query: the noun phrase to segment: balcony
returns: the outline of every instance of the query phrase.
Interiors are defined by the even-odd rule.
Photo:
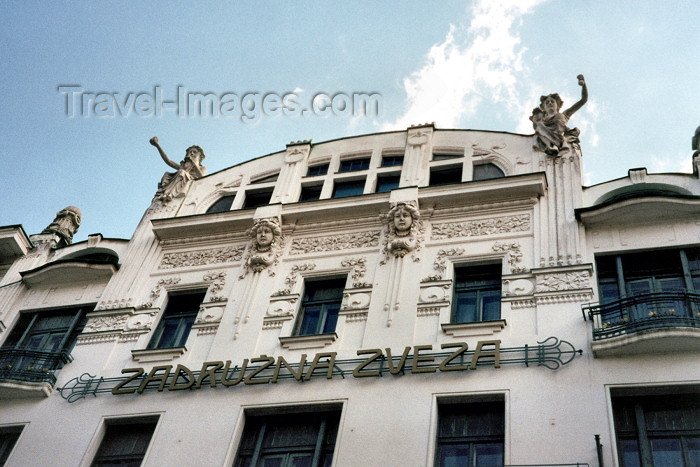
[[[40,396],[48,396],[56,383],[55,372],[66,364],[72,361],[71,355],[67,351],[57,352],[48,352],[19,348],[0,348],[0,398],[14,398]]]
[[[700,294],[679,291],[638,294],[634,296],[603,304],[594,304],[583,307],[584,318],[588,317],[593,323],[592,338],[592,351],[596,357],[666,352],[700,351]]]

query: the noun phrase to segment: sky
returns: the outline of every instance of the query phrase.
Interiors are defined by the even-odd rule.
[[[219,1],[199,2],[0,2],[0,134],[5,139],[0,149],[0,226],[22,224],[28,234],[40,233],[63,207],[74,205],[82,209],[82,223],[74,242],[98,232],[109,238],[129,238],[149,205],[166,166],[148,140],[155,135],[172,161],[181,161],[188,146],[202,146],[209,174],[250,159],[283,150],[288,142],[307,139],[319,142],[349,136],[404,129],[413,124],[435,121],[436,127],[533,133],[529,117],[540,95],[559,92],[566,108],[581,97],[576,75],[585,75],[590,100],[568,123],[581,129],[584,181],[588,185],[626,176],[630,168],[647,167],[650,172],[691,172],[691,139],[700,122],[700,3],[696,0],[575,0],[445,0],[431,3],[415,1],[393,2],[366,1],[266,2]],[[381,112],[355,115],[343,110],[344,95],[369,94],[380,96]],[[210,93],[218,104],[217,115],[174,104],[179,93]],[[302,112],[319,93],[337,97],[338,105],[319,113]],[[293,103],[281,110],[279,101],[291,95]]]

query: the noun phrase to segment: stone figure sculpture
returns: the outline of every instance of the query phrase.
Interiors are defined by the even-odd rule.
[[[534,109],[530,118],[537,137],[537,144],[533,147],[550,155],[556,155],[561,151],[565,150],[567,145],[578,147],[579,142],[578,137],[580,133],[578,128],[569,129],[566,125],[571,116],[587,102],[588,96],[588,90],[583,75],[577,75],[578,83],[581,87],[581,99],[569,108],[560,112],[563,102],[557,93],[541,96],[539,106]]]
[[[55,218],[52,223],[43,230],[41,234],[55,234],[60,237],[65,245],[71,245],[73,236],[77,231],[81,223],[81,217],[82,215],[80,209],[74,206],[68,206],[57,213]]]
[[[246,232],[252,240],[249,250],[248,257],[245,263],[245,268],[255,272],[259,272],[276,262],[280,253],[282,244],[282,233],[278,218],[274,218],[257,219],[251,229]]]
[[[691,145],[691,149],[694,151],[694,155],[700,155],[700,125],[695,131],[695,133],[692,139]]]
[[[190,147],[186,150],[185,158],[178,164],[169,159],[159,144],[157,137],[152,137],[149,142],[155,147],[166,164],[176,170],[176,172],[166,172],[158,185],[158,190],[155,197],[164,203],[168,203],[171,199],[184,196],[187,186],[190,181],[201,177],[206,174],[206,168],[202,164],[205,154],[201,147],[195,145]]]
[[[386,246],[386,253],[395,257],[403,257],[408,253],[414,250],[418,246],[421,227],[420,213],[414,201],[403,203],[392,203],[389,211],[385,217],[386,224],[388,228]]]

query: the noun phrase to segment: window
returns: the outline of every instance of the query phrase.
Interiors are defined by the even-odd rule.
[[[301,306],[301,310],[294,334],[298,336],[331,333],[335,331],[338,315],[342,300],[346,278],[337,279],[310,281],[306,281],[304,296]]]
[[[487,321],[500,319],[501,283],[501,264],[492,264],[490,265],[468,266],[455,267],[454,292],[454,297],[452,315],[452,323],[461,323]]]
[[[328,171],[329,165],[328,163],[324,164],[321,164],[308,167],[307,176],[313,176],[326,175]]]
[[[0,465],[5,465],[23,429],[23,426],[13,426],[9,427],[0,427]]]
[[[294,413],[259,416],[246,416],[245,428],[233,467],[255,467],[260,466],[293,467],[297,466],[320,467],[331,466],[340,416],[340,411],[316,410],[308,413]]]
[[[400,179],[400,175],[381,175],[377,177],[377,184],[376,193],[389,192],[394,189],[399,187]]]
[[[77,336],[82,330],[86,322],[85,313],[93,309],[93,305],[82,307],[76,307],[22,314],[0,350],[0,379],[7,379],[31,382],[46,382],[55,383],[54,371],[61,368],[70,361],[69,353],[74,346]]]
[[[247,191],[245,194],[245,199],[243,209],[250,209],[269,204],[272,195],[273,189],[266,189],[268,190]]]
[[[433,156],[432,160],[435,161],[447,160],[451,160],[463,157],[463,154],[441,153],[434,153]]]
[[[473,168],[473,181],[492,179],[497,178],[501,178],[505,177],[505,173],[497,166],[491,163],[484,164],[475,164]]]
[[[224,212],[229,211],[232,205],[235,198],[235,194],[230,194],[232,195],[227,195],[220,198],[213,204],[208,208],[206,212],[207,214],[212,213]]]
[[[700,465],[700,399],[698,393],[683,393],[682,388],[677,388],[673,393],[641,396],[613,396],[612,400],[614,421],[619,463],[621,467],[662,466],[687,467]]]
[[[404,157],[403,155],[387,155],[382,157],[382,161],[381,166],[384,167],[400,166],[403,165]]]
[[[148,346],[148,349],[158,349],[180,347],[184,346],[201,304],[207,291],[201,289],[200,291],[175,293],[169,295],[168,302],[162,317]]]
[[[279,174],[272,174],[274,175],[265,176],[250,182],[252,184],[259,184],[264,183],[273,182],[278,180]]]
[[[430,175],[429,186],[435,186],[458,183],[461,183],[462,171],[462,166],[453,166],[451,167],[442,167],[432,168],[430,171]]]
[[[322,185],[314,185],[310,186],[302,186],[299,202],[309,201],[314,201],[319,199],[322,191]]]
[[[334,185],[333,193],[332,198],[341,198],[351,196],[359,195],[363,194],[365,182],[362,178],[361,180],[343,181],[336,181]]]
[[[91,466],[127,466],[140,467],[149,445],[157,423],[157,417],[137,420],[132,419],[122,420],[112,420],[107,423],[104,436]]]
[[[340,161],[340,164],[338,172],[347,172],[365,170],[369,169],[370,158],[369,157],[365,158],[361,158]]]
[[[434,465],[442,467],[459,467],[463,466],[478,467],[487,466],[491,467],[502,466],[504,457],[504,404],[501,400],[492,402],[452,403],[439,405],[438,412],[437,447]]]

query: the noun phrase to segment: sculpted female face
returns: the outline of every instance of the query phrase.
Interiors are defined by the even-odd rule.
[[[263,247],[269,247],[272,243],[274,236],[272,229],[267,226],[263,225],[258,228],[256,235],[256,239],[258,246]]]
[[[187,156],[192,160],[196,162],[201,162],[202,156],[201,152],[196,148],[194,147],[190,147],[187,151],[186,156]]]
[[[399,208],[394,214],[393,222],[397,232],[405,232],[409,230],[412,225],[413,219],[409,211],[403,208]]]
[[[551,96],[549,96],[545,99],[544,104],[544,111],[549,115],[558,112],[558,104],[556,100]]]

